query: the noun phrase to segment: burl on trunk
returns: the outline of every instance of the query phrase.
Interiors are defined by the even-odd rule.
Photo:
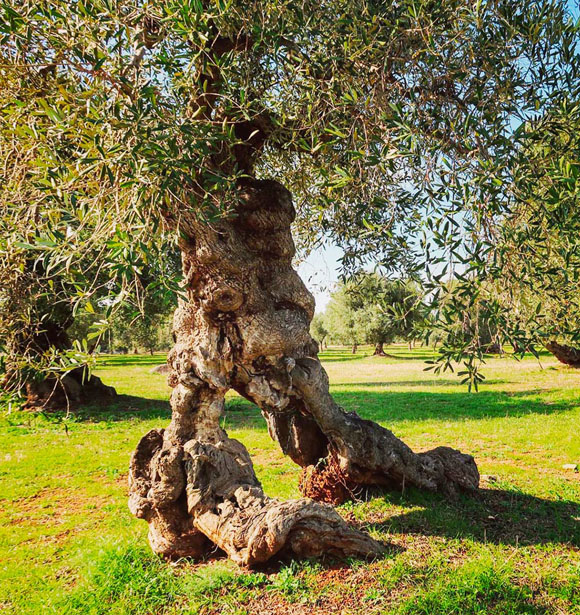
[[[174,319],[175,346],[169,355],[172,419],[167,429],[152,431],[141,440],[133,456],[130,471],[130,508],[137,517],[147,519],[152,549],[168,557],[203,556],[217,546],[238,562],[250,566],[285,552],[301,556],[376,556],[385,548],[365,534],[349,527],[330,505],[306,499],[284,502],[265,496],[255,474],[249,454],[240,442],[230,439],[220,425],[226,391],[233,389],[260,407],[271,435],[294,461],[304,468],[301,485],[304,495],[336,504],[364,486],[400,487],[409,485],[449,494],[478,487],[479,475],[472,457],[443,446],[418,455],[385,428],[340,409],[329,393],[328,378],[317,357],[317,346],[308,333],[315,301],[291,266],[295,251],[290,229],[295,214],[290,193],[275,181],[247,180],[235,217],[209,225],[191,219],[182,227],[182,253],[188,300],[180,304]]]

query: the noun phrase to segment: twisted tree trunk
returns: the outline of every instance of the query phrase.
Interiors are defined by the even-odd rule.
[[[182,241],[183,262],[188,298],[177,310],[174,322],[175,346],[169,355],[172,419],[166,431],[154,430],[141,439],[130,465],[130,507],[135,515],[149,522],[152,549],[167,556],[201,556],[216,545],[236,561],[248,565],[264,561],[284,550],[303,557],[324,554],[365,556],[381,554],[383,547],[367,536],[348,527],[330,506],[305,499],[285,503],[265,496],[254,473],[250,457],[241,443],[230,439],[218,423],[224,410],[224,395],[231,387],[260,407],[271,435],[294,461],[305,469],[301,487],[306,495],[333,502],[342,501],[360,487],[375,485],[394,487],[410,485],[451,494],[460,489],[477,489],[479,476],[472,457],[444,447],[418,455],[383,427],[342,410],[330,396],[326,374],[317,357],[317,346],[308,333],[315,301],[291,266],[295,250],[289,228],[295,216],[289,192],[274,181],[247,181],[235,217],[208,226],[191,219],[182,230],[188,238]]]

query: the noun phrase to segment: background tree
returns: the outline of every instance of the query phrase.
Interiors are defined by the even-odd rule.
[[[25,182],[2,182],[2,202],[19,219],[38,206],[52,227],[72,218],[68,239],[74,246],[85,215],[99,217],[131,233],[131,244],[152,251],[156,232],[167,227],[175,232],[183,256],[184,296],[174,320],[175,347],[170,354],[173,418],[168,429],[151,431],[140,441],[131,464],[131,509],[150,524],[150,541],[156,551],[175,556],[204,554],[212,542],[245,565],[263,561],[284,549],[299,555],[379,553],[382,547],[346,526],[337,514],[306,499],[283,504],[264,496],[246,450],[219,427],[226,391],[233,388],[261,407],[272,435],[296,462],[308,468],[303,491],[319,497],[334,486],[409,485],[446,493],[477,487],[478,475],[473,458],[443,447],[417,455],[386,429],[339,409],[328,392],[328,381],[308,331],[314,302],[292,268],[294,205],[281,180],[295,189],[299,216],[296,230],[309,245],[327,233],[345,248],[344,268],[357,268],[369,259],[380,262],[387,272],[415,273],[427,264],[434,303],[444,297],[444,279],[458,262],[465,263],[464,282],[453,289],[459,300],[446,302],[447,313],[470,302],[468,289],[489,264],[488,223],[509,210],[514,198],[511,165],[520,142],[513,129],[537,110],[569,96],[577,78],[577,29],[563,2],[549,0],[493,2],[410,0],[394,3],[361,1],[316,3],[272,2],[163,3],[27,1],[1,5],[2,144],[4,159],[18,160]],[[67,242],[60,240],[54,260],[69,258]],[[443,366],[451,364],[452,349],[442,353]],[[473,355],[466,362],[470,374],[475,373]]]
[[[314,339],[318,342],[320,349],[324,349],[324,343],[329,333],[327,328],[325,319],[322,314],[315,314],[311,322],[310,327],[311,334]]]
[[[169,350],[172,344],[171,335],[171,326],[172,314],[175,309],[175,304],[162,298],[145,301],[142,312],[133,310],[127,308],[119,310],[113,319],[111,327],[112,331],[113,349],[137,353],[141,350],[148,352],[152,355],[156,350]]]
[[[375,355],[384,355],[384,346],[390,344],[396,339],[406,339],[417,335],[417,329],[423,320],[421,299],[416,285],[398,280],[391,280],[377,273],[360,272],[345,283],[341,283],[332,294],[325,315],[331,338],[342,343],[352,344],[354,353],[357,343],[362,341],[375,345]]]
[[[358,344],[364,340],[364,334],[361,310],[363,306],[361,297],[349,292],[348,286],[343,284],[339,284],[338,288],[332,292],[331,297],[325,312],[325,321],[329,329],[331,339],[336,343],[350,345],[352,348],[352,353],[355,354],[358,348]]]
[[[512,214],[502,221],[499,239],[499,257],[493,274],[502,280],[501,302],[507,313],[530,338],[526,348],[533,344],[543,344],[561,361],[573,366],[580,366],[580,182],[580,103],[570,101],[549,111],[530,123],[518,162],[520,169],[517,183],[520,199]]]
[[[360,320],[363,324],[366,342],[376,345],[374,355],[385,355],[384,347],[397,339],[409,340],[414,339],[422,321],[421,299],[417,287],[411,283],[400,280],[390,280],[378,274],[359,274],[352,291],[360,297],[362,304]]]
[[[4,390],[16,396],[24,395],[28,407],[46,407],[68,408],[73,404],[83,401],[107,400],[115,395],[114,389],[103,384],[99,378],[90,373],[87,358],[87,339],[73,341],[68,333],[80,310],[93,312],[92,303],[86,302],[80,306],[73,274],[49,272],[40,257],[25,246],[19,246],[14,251],[7,249],[0,254],[0,277],[4,282],[0,288],[0,350],[3,354],[0,374]]]

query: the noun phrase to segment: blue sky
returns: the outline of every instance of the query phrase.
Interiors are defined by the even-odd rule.
[[[298,268],[298,272],[308,288],[313,294],[316,300],[316,312],[323,312],[329,300],[333,285],[337,282],[340,271],[340,265],[339,260],[342,255],[342,250],[333,244],[328,245],[312,252],[309,257],[299,264]]]
[[[340,271],[340,265],[339,261],[342,255],[342,250],[333,244],[329,243],[324,246],[312,252],[309,257],[299,264],[298,271],[301,277],[316,299],[316,312],[324,312],[329,300],[330,294],[339,277]],[[568,0],[568,6],[571,12],[576,18],[580,18],[580,0]]]

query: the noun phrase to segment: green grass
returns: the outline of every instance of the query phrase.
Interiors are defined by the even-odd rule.
[[[345,407],[386,425],[418,451],[445,444],[474,454],[484,478],[481,494],[452,501],[410,489],[402,493],[375,494],[338,508],[346,518],[392,546],[385,558],[374,562],[289,562],[258,571],[243,571],[225,559],[167,564],[149,552],[145,523],[132,518],[125,503],[128,459],[140,437],[149,429],[165,425],[169,421],[168,390],[163,376],[148,373],[152,366],[164,361],[161,355],[103,357],[98,373],[123,396],[112,407],[86,407],[73,416],[6,413],[0,424],[0,614],[90,614],[329,613],[458,614],[580,614],[580,474],[562,469],[564,463],[580,463],[580,371],[560,366],[548,355],[518,362],[492,357],[485,370],[487,381],[480,393],[470,393],[450,374],[437,377],[424,370],[424,360],[433,354],[429,349],[409,350],[399,345],[387,350],[398,358],[373,358],[367,348],[352,356],[347,350],[332,349],[322,354],[336,400]],[[280,453],[269,438],[258,409],[232,393],[224,421],[227,431],[247,445],[267,494],[285,498],[298,496],[299,469]]]

